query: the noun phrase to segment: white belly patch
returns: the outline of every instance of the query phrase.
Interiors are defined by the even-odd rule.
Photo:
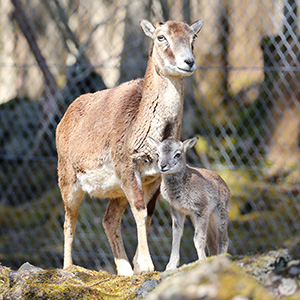
[[[79,183],[83,191],[91,195],[92,196],[105,198],[103,197],[116,197],[123,196],[124,193],[120,186],[120,180],[116,175],[112,164],[109,162],[104,164],[101,168],[94,170],[89,170],[84,173],[78,174],[77,177]]]
[[[124,196],[124,192],[121,187],[121,181],[116,175],[114,168],[111,162],[106,162],[101,168],[93,170],[89,170],[84,173],[77,174],[78,183],[83,191],[94,197],[104,198],[119,197]],[[160,174],[156,163],[152,162],[153,163],[142,163],[135,174],[140,187],[142,184],[146,184],[151,182],[155,180]]]

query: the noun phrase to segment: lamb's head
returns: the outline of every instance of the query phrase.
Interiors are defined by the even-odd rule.
[[[191,148],[197,143],[198,137],[191,138],[186,140],[182,142],[178,140],[170,138],[164,140],[160,142],[149,137],[147,137],[147,142],[155,148],[158,156],[158,165],[159,169],[162,174],[171,174],[179,172],[185,169],[186,161],[186,151]]]
[[[163,22],[158,23],[156,27],[152,25],[148,20],[141,19],[140,24],[146,36],[150,37],[153,41],[152,58],[156,71],[166,76],[191,76],[196,68],[195,59],[193,52],[193,43],[203,25],[203,21],[199,20],[190,25],[184,22],[169,21],[162,23]]]

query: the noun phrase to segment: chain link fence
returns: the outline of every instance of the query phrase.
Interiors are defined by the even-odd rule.
[[[195,54],[198,67],[194,75],[185,80],[185,97],[182,139],[196,135],[200,137],[195,149],[189,150],[189,163],[218,171],[228,184],[232,193],[230,208],[230,254],[237,255],[287,246],[295,256],[300,249],[300,168],[300,44],[298,22],[298,1],[250,0],[205,1],[193,0],[118,1],[94,0],[2,0],[0,11],[0,260],[3,265],[17,268],[26,261],[42,267],[57,268],[62,267],[64,209],[57,183],[57,160],[55,144],[55,128],[70,103],[81,94],[115,86],[124,81],[144,76],[150,43],[139,27],[139,18],[147,18],[154,23],[168,19],[183,20],[189,23],[202,18],[205,23],[195,44]],[[74,244],[74,263],[89,268],[114,271],[113,256],[101,224],[107,200],[86,198],[80,207]],[[163,270],[168,260],[171,246],[171,221],[168,205],[160,198],[149,233],[149,247],[157,270]],[[134,254],[137,241],[135,223],[128,208],[122,220],[123,237],[130,259]],[[182,263],[197,259],[192,239],[193,231],[191,222],[187,220],[181,248]]]

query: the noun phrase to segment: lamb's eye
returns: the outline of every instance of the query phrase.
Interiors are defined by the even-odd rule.
[[[181,154],[182,153],[176,153],[174,156],[175,160],[176,159],[180,158]]]
[[[165,41],[167,39],[162,35],[158,35],[160,36],[157,36],[158,41],[161,42]]]

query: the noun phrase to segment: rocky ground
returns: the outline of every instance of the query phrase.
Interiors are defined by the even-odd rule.
[[[76,266],[66,270],[57,269],[53,270],[46,270],[33,266],[28,263],[23,264],[17,272],[0,265],[0,299],[123,299],[144,299],[148,300],[169,299],[202,299],[265,300],[282,298],[291,300],[300,299],[300,260],[293,260],[287,250],[277,250],[262,254],[250,256],[232,257],[228,255],[209,258],[205,261],[185,265],[173,272],[154,272],[132,277],[123,277],[102,272],[92,271]]]

